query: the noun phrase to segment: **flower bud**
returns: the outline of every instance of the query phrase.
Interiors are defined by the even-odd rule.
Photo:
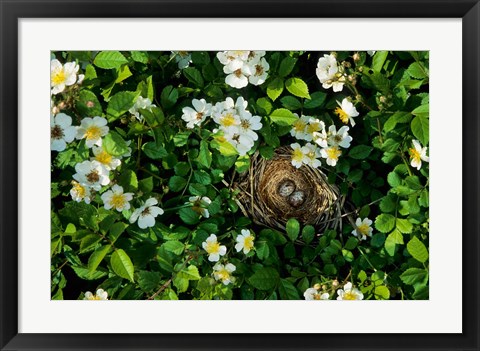
[[[338,279],[337,281],[336,279],[332,281],[332,286],[334,287],[338,287],[339,285]]]
[[[353,60],[356,62],[360,61],[361,58],[359,53],[357,51],[353,56]]]
[[[314,285],[313,288],[317,290],[319,290],[321,287],[322,286],[318,283]]]

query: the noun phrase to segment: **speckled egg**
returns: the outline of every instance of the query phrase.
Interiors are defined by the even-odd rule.
[[[279,185],[278,190],[279,195],[283,197],[286,197],[292,194],[294,191],[296,187],[293,181],[289,180],[285,180]]]
[[[297,208],[301,206],[305,201],[306,197],[304,192],[300,190],[296,190],[298,191],[294,191],[288,198],[288,201],[291,206]]]

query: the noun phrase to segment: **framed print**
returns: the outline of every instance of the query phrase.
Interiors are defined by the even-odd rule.
[[[2,1],[1,188],[1,348],[7,350],[46,349],[330,349],[478,349],[478,257],[478,166],[478,1],[424,1],[419,3],[306,1],[302,2],[100,1],[33,1]],[[50,112],[50,135],[46,116]]]

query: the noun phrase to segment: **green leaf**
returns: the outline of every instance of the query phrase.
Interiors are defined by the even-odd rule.
[[[209,63],[210,63],[210,58],[208,52],[202,51],[194,51],[191,53],[192,61],[193,63],[197,65],[205,65]]]
[[[412,114],[408,112],[398,111],[391,115],[385,123],[383,127],[383,133],[387,133],[391,131],[395,128],[398,123],[409,123],[412,117]],[[390,151],[392,152],[396,150],[388,150],[385,146],[381,146],[384,151]],[[393,142],[392,138],[387,140],[392,140]]]
[[[350,150],[349,155],[350,157],[356,159],[364,159],[368,157],[373,149],[373,147],[365,145],[359,145],[354,147]]]
[[[178,99],[178,90],[172,86],[170,85],[163,89],[161,95],[160,100],[163,108],[166,109],[170,108],[170,107],[174,106]]]
[[[154,142],[148,142],[144,144],[143,143],[142,148],[143,152],[150,158],[154,160],[157,160],[168,156],[169,155],[165,148],[161,146],[159,146]]]
[[[103,138],[102,145],[105,151],[109,154],[113,156],[120,156],[126,154],[128,151],[128,146],[123,138],[115,131],[111,131]]]
[[[79,92],[78,99],[76,102],[75,106],[79,113],[84,117],[88,117],[101,116],[103,112],[102,107],[98,99],[94,93],[88,90],[84,89]]]
[[[302,233],[302,239],[306,242],[304,243],[308,244],[314,239],[315,235],[315,228],[311,225],[307,225],[303,228]]]
[[[118,223],[114,223],[109,229],[109,238],[112,243],[114,243],[118,238],[125,230],[127,226],[128,225],[122,222],[116,222]]]
[[[191,134],[191,132],[189,131],[183,131],[185,132],[180,132],[176,134],[173,138],[174,144],[175,146],[180,147],[186,145],[188,141],[188,139]]]
[[[211,184],[212,180],[210,176],[206,171],[202,170],[196,170],[193,175],[196,182],[197,182],[203,185],[207,185]]]
[[[149,63],[148,62],[148,55],[146,52],[142,51],[131,51],[131,56],[134,61],[137,62],[145,64]]]
[[[306,99],[304,103],[304,108],[307,109],[313,109],[321,106],[324,102],[326,98],[327,94],[322,92],[315,92],[311,94],[311,99]]]
[[[309,99],[311,98],[309,94],[308,86],[307,85],[302,79],[298,78],[290,78],[285,82],[285,86],[288,91],[292,94],[296,96]]]
[[[137,92],[126,91],[122,91],[112,96],[108,104],[107,109],[107,118],[109,122],[112,122],[119,118],[129,110],[134,104],[137,96]]]
[[[115,83],[119,83],[125,80],[131,76],[132,76],[132,73],[127,65],[124,65],[119,68],[117,68],[117,77],[115,81]]]
[[[195,87],[202,88],[204,85],[204,81],[202,76],[199,70],[193,67],[188,67],[182,70],[184,75]]]
[[[82,253],[90,251],[94,249],[97,244],[101,241],[101,237],[99,235],[95,234],[89,234],[82,238],[81,242],[80,243],[80,251],[78,252]]]
[[[110,261],[113,270],[117,275],[121,277],[129,280],[134,283],[134,267],[132,262],[130,258],[123,249],[117,249],[112,255]]]
[[[426,69],[422,64],[418,62],[414,62],[409,66],[407,70],[407,74],[416,79],[423,79],[428,77],[428,74]]]
[[[278,287],[278,291],[281,299],[284,300],[299,300],[300,298],[299,294],[296,288],[291,282],[286,279],[280,279]]]
[[[96,280],[101,278],[107,275],[107,272],[102,271],[98,271],[92,272],[87,268],[79,266],[76,266],[72,265],[71,267],[77,275],[79,277],[82,279],[87,280]]]
[[[379,285],[381,286],[376,286],[374,290],[375,299],[378,300],[388,300],[390,297],[390,293],[389,288],[383,285]]]
[[[398,230],[402,233],[406,234],[411,233],[413,228],[413,224],[407,219],[396,218],[396,226]]]
[[[388,184],[392,187],[396,187],[400,185],[402,183],[402,179],[400,175],[394,171],[391,171],[387,176],[387,180]]]
[[[260,260],[264,260],[268,258],[270,253],[269,246],[267,242],[263,241],[258,241],[255,246],[255,251],[257,256]]]
[[[94,61],[94,65],[100,68],[105,69],[113,69],[118,68],[129,61],[118,51],[100,51],[95,57]]]
[[[136,192],[138,189],[138,180],[136,174],[131,170],[126,170],[122,172],[118,178],[118,183],[124,188],[124,192]]]
[[[405,284],[410,285],[414,285],[418,283],[422,283],[426,282],[428,276],[428,272],[424,269],[418,268],[408,268],[407,270],[400,275],[400,278]]]
[[[280,96],[283,91],[284,87],[284,82],[283,78],[278,77],[271,81],[267,87],[267,94],[269,98],[273,101],[274,101]]]
[[[379,206],[382,212],[388,213],[394,211],[396,207],[396,202],[392,195],[387,195],[386,197],[382,198],[382,199]]]
[[[259,98],[256,103],[258,107],[262,110],[263,114],[266,115],[270,114],[271,111],[273,106],[272,105],[268,98],[262,97],[264,98]]]
[[[290,111],[287,109],[282,108],[274,110],[270,116],[270,117],[272,121],[273,122],[283,126],[288,126],[293,125],[293,123],[299,118],[296,116]]]
[[[180,209],[179,214],[180,218],[187,224],[191,225],[195,224],[199,222],[199,214],[196,212],[191,209],[193,208],[188,207],[186,208],[184,208]]]
[[[427,118],[419,116],[417,116],[412,120],[411,125],[411,127],[413,135],[421,142],[422,146],[426,146],[428,144],[429,138],[429,122]]]
[[[428,260],[429,256],[428,251],[425,245],[415,236],[407,243],[407,250],[413,258],[422,263],[424,263]]]
[[[378,72],[372,72],[374,73],[370,74],[367,72],[363,72],[362,79],[363,82],[369,87],[374,88],[380,92],[384,94],[388,94],[390,90],[390,81],[382,74]]]
[[[206,141],[202,140],[200,144],[200,151],[197,159],[195,160],[198,162],[203,166],[206,168],[210,168],[212,161],[212,154],[209,149],[208,147],[208,143]]]
[[[280,66],[278,71],[278,75],[281,77],[285,77],[291,73],[298,59],[288,56],[281,61]]]
[[[169,241],[168,241],[163,244],[162,247],[164,247],[165,251],[170,252],[177,256],[182,254],[184,250],[185,247],[184,244],[179,241],[173,240]]]
[[[200,278],[199,272],[197,267],[193,265],[191,265],[187,267],[189,268],[185,268],[177,274],[177,278],[178,277],[189,280],[200,280],[201,276]]]
[[[178,276],[176,276],[175,278],[174,276],[173,283],[174,285],[177,289],[177,293],[181,293],[187,291],[189,284],[189,280],[187,279],[182,278]]]
[[[156,272],[146,271],[140,271],[138,274],[138,283],[143,292],[151,292],[155,290],[156,290],[160,283],[160,273]]]
[[[295,241],[297,239],[300,232],[300,224],[298,220],[294,218],[291,218],[287,221],[286,226],[286,230],[287,234],[291,241]]]
[[[382,69],[386,59],[388,55],[388,51],[377,51],[374,56],[373,59],[372,69],[375,71],[380,72]]]
[[[279,273],[273,268],[269,267],[265,267],[258,270],[251,276],[247,280],[248,283],[257,289],[262,290],[270,290],[274,288],[277,284],[279,280]]]
[[[285,96],[280,99],[280,100],[284,108],[291,110],[297,110],[302,108],[302,103],[296,98],[292,96]]]
[[[94,251],[89,258],[88,263],[88,269],[92,272],[94,272],[111,248],[111,245],[104,245],[106,246],[102,246]]]
[[[182,190],[185,187],[187,183],[186,179],[180,176],[173,176],[169,179],[168,183],[168,187],[169,187],[171,191],[178,192]]]
[[[152,177],[145,178],[141,180],[138,182],[139,190],[144,193],[151,193],[153,190],[154,186],[153,177],[151,176]]]
[[[207,190],[205,186],[201,184],[196,183],[192,183],[190,184],[189,185],[189,191],[192,195],[199,196],[205,196],[207,192]]]
[[[387,233],[391,231],[395,226],[395,218],[393,215],[387,214],[380,214],[380,215],[376,217],[375,224],[375,228],[379,231],[383,233]]]
[[[235,168],[238,173],[242,173],[247,171],[249,169],[250,165],[250,157],[247,155],[243,155],[245,156],[240,156],[235,163]]]

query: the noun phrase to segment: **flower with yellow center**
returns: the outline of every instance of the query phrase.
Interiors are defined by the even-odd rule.
[[[108,293],[102,289],[98,289],[95,295],[88,291],[84,294],[84,299],[82,300],[108,300]]]
[[[209,212],[207,208],[211,203],[211,201],[208,197],[194,196],[189,198],[189,202],[184,203],[187,204],[191,204],[192,206],[192,210],[196,212],[205,218],[209,218]]]
[[[321,156],[321,152],[319,148],[317,146],[310,143],[306,143],[305,146],[302,147],[302,151],[305,157],[303,159],[303,163],[304,163],[310,166],[310,167],[317,168],[321,166],[321,162],[319,159]]]
[[[64,91],[66,86],[70,86],[76,83],[77,79],[77,73],[80,67],[74,62],[68,62],[63,65],[57,59],[51,60],[51,94],[55,95]]]
[[[208,104],[205,99],[193,99],[192,104],[194,108],[188,107],[184,107],[182,110],[183,114],[181,118],[187,123],[187,128],[192,129],[196,126],[200,126],[206,119],[207,117],[211,116],[212,110],[212,106],[209,102]]]
[[[292,148],[292,160],[291,162],[294,167],[299,168],[304,164],[304,161],[305,155],[301,147],[298,143],[294,143],[289,146]]]
[[[75,181],[72,181],[73,188],[70,190],[70,194],[72,198],[74,201],[79,202],[83,201],[88,204],[90,203],[91,199],[91,193],[89,188]]]
[[[372,225],[372,221],[370,219],[366,218],[362,220],[361,218],[357,218],[356,221],[355,225],[356,227],[352,232],[353,235],[361,240],[364,240],[368,237],[366,236],[370,237],[372,236],[372,232],[373,230],[371,226]]]
[[[72,142],[75,138],[76,134],[76,127],[71,125],[72,121],[71,117],[63,113],[59,113],[55,116],[51,116],[51,150],[58,151],[64,151],[68,143]]]
[[[316,118],[310,117],[308,121],[308,123],[305,128],[304,136],[304,140],[309,141],[311,141],[315,139],[315,135],[321,131],[325,131],[325,126],[324,122]]]
[[[321,149],[320,153],[322,157],[326,159],[327,164],[331,166],[335,166],[338,161],[339,157],[342,153],[342,151],[336,146],[332,146],[330,147]]]
[[[235,278],[231,275],[236,269],[236,268],[233,264],[229,263],[225,265],[218,263],[216,263],[213,268],[214,272],[213,273],[215,280],[220,281],[225,285],[227,285],[234,282]]]
[[[159,215],[163,215],[164,210],[156,205],[158,204],[158,200],[154,198],[150,198],[145,201],[145,204],[134,210],[129,220],[131,224],[138,220],[138,224],[139,228],[144,229],[149,227],[153,227],[155,224],[155,218]]]
[[[123,187],[119,186],[120,185],[115,184],[111,189],[102,194],[101,198],[104,204],[105,209],[109,210],[109,209],[113,208],[120,212],[130,209],[130,205],[129,201],[133,200],[133,193],[124,193]]]
[[[208,259],[211,262],[215,262],[219,261],[220,257],[225,255],[227,250],[225,246],[219,244],[217,240],[217,238],[215,234],[211,234],[202,245],[203,249],[209,254]]]
[[[330,293],[322,293],[322,294],[315,288],[309,288],[304,292],[304,296],[305,300],[328,300],[330,295],[328,294]]]
[[[417,169],[419,171],[422,165],[422,160],[426,162],[429,162],[429,157],[425,155],[427,151],[427,147],[422,147],[419,141],[417,140],[412,140],[412,143],[414,147],[409,149],[410,158],[411,164],[411,166]]]
[[[89,161],[87,160],[82,162],[75,165],[76,172],[73,176],[74,179],[83,186],[91,187],[93,190],[100,191],[101,187],[110,184],[109,173],[98,161]]]
[[[363,293],[357,289],[352,287],[352,282],[348,282],[344,285],[343,289],[338,289],[337,292],[338,295],[337,300],[363,300]]]
[[[297,139],[302,140],[306,140],[305,138],[307,134],[306,135],[306,130],[310,117],[306,116],[302,116],[296,120],[293,124],[291,129],[290,134]],[[298,115],[294,114],[295,115],[298,117]]]
[[[101,147],[93,146],[92,149],[94,156],[91,160],[95,160],[102,164],[107,170],[113,170],[117,168],[121,164],[121,160],[116,158],[115,158],[107,152]]]
[[[237,243],[235,246],[236,251],[239,252],[243,250],[243,254],[248,254],[254,247],[254,237],[252,236],[250,231],[245,229],[241,229],[241,234],[236,237],[236,241]]]
[[[344,98],[341,103],[337,100],[338,107],[336,107],[335,112],[339,117],[341,121],[345,124],[351,123],[352,127],[356,124],[355,123],[352,117],[356,117],[360,114],[358,112],[352,103],[346,98]]]
[[[78,128],[76,138],[80,140],[81,139],[86,139],[85,145],[89,148],[93,147],[93,145],[102,146],[102,140],[101,138],[107,134],[109,130],[106,119],[102,117],[97,116],[92,118],[88,117],[82,119],[81,124]]]

